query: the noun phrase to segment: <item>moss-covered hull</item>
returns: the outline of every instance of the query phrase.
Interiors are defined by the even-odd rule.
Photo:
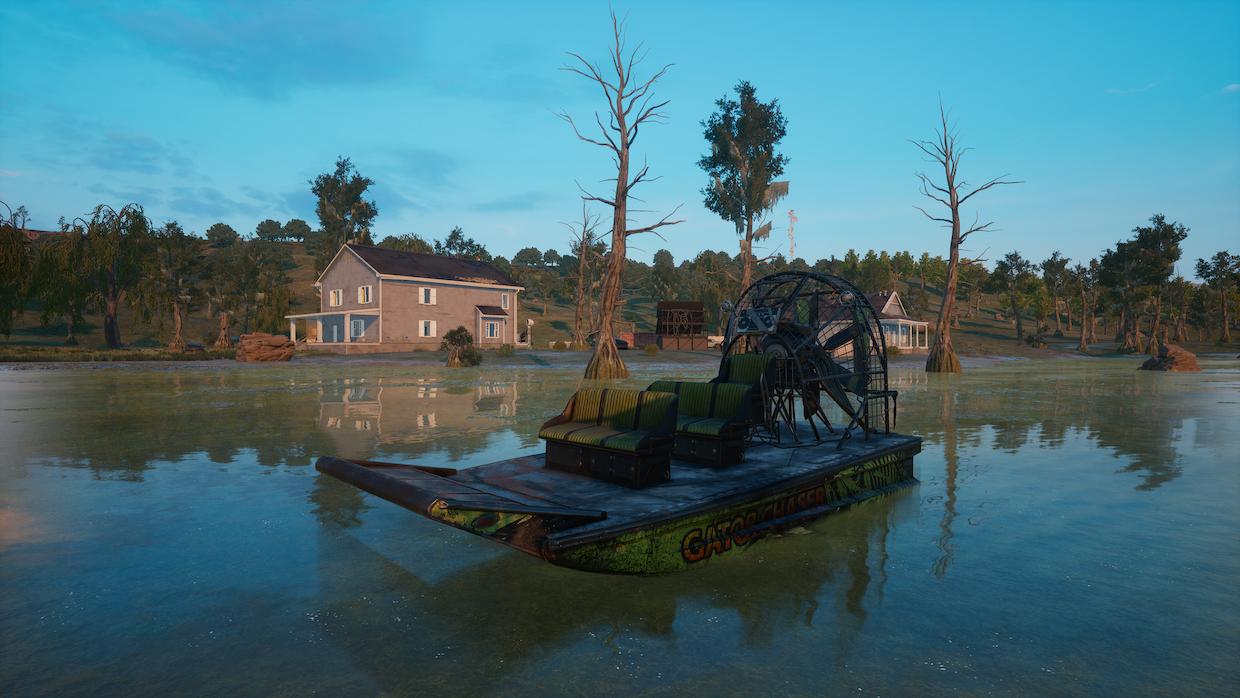
[[[673,470],[673,481],[638,491],[544,468],[540,456],[529,456],[462,471],[321,457],[317,469],[442,523],[495,541],[565,567],[604,573],[655,574],[682,570],[741,555],[766,535],[822,516],[914,481],[912,459],[920,449],[919,438],[892,436],[840,452],[801,453],[795,458],[779,451],[731,470],[710,468]]]

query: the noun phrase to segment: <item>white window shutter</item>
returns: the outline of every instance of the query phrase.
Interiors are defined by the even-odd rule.
[[[437,321],[431,321],[431,337],[438,337],[437,330]]]
[[[363,297],[364,291],[363,287],[357,287],[357,302],[360,304],[365,302]]]
[[[436,306],[437,302],[437,289],[433,288],[431,290],[431,304]]]

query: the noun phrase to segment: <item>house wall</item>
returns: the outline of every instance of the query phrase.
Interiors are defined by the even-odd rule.
[[[474,337],[476,343],[486,346],[515,343],[515,313],[517,294],[513,289],[507,288],[464,286],[443,282],[382,279],[383,303],[382,341],[413,345],[419,348],[437,348],[445,333],[459,326],[465,326]],[[501,306],[501,296],[505,292],[509,297],[508,316],[501,321],[500,336],[493,339],[483,338],[476,306],[481,305]],[[437,336],[430,338],[418,337],[418,328],[423,319],[437,322]],[[419,301],[422,288],[426,287],[436,288],[436,305],[422,305]]]
[[[320,279],[321,312],[342,312],[354,309],[375,309],[381,307],[381,285],[377,275],[353,253],[345,249],[338,256]],[[358,304],[357,299],[358,287],[367,285],[372,286],[372,301],[367,304]],[[330,306],[330,293],[337,288],[343,291],[343,304],[339,306]]]

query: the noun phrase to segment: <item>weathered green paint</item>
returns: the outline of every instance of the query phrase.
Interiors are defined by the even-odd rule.
[[[557,564],[589,571],[640,574],[655,574],[683,570],[722,557],[739,555],[769,533],[840,509],[912,480],[912,452],[896,452],[844,469],[813,484],[792,489],[760,500],[679,519],[648,530],[641,530],[557,552],[550,560]],[[764,529],[762,525],[777,519],[786,520],[783,524]]]

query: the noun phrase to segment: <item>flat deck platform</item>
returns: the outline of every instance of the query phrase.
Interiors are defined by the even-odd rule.
[[[478,490],[533,506],[548,505],[575,510],[606,511],[606,518],[586,523],[548,537],[553,547],[577,542],[593,533],[605,532],[610,535],[724,506],[733,502],[759,498],[764,491],[777,492],[791,488],[801,479],[812,480],[881,455],[920,444],[918,437],[874,434],[868,439],[850,439],[838,450],[834,441],[808,446],[784,448],[764,444],[746,450],[744,462],[719,469],[673,459],[671,481],[640,489],[633,489],[583,476],[545,468],[543,453],[461,470],[445,479],[462,483]]]

